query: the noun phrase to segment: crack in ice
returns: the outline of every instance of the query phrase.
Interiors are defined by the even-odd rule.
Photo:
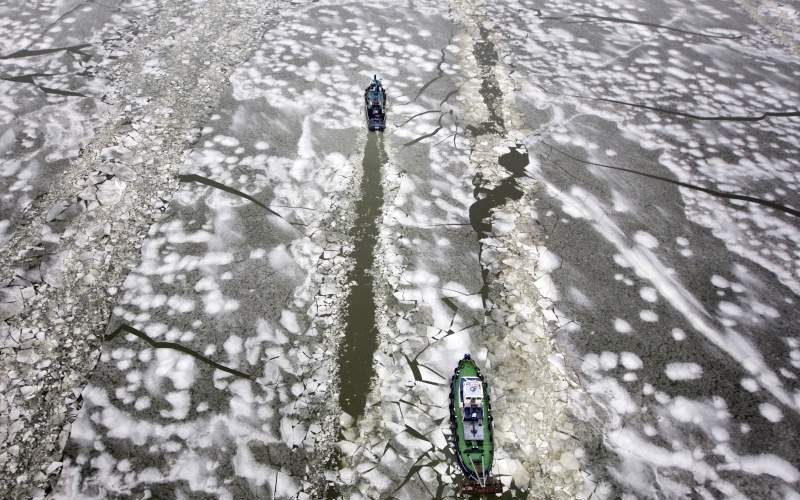
[[[155,340],[142,331],[126,324],[122,324],[104,339],[108,341],[115,339],[120,333],[132,334],[144,341],[155,348],[164,348],[176,350],[192,357],[217,369],[236,376],[250,380],[256,380],[253,376],[238,370],[216,362],[205,356],[180,344],[172,342]]]
[[[800,210],[795,209],[777,202],[751,196],[728,192],[719,191],[714,189],[695,185],[672,179],[627,168],[602,164],[580,159],[556,147],[549,143],[542,141],[541,143],[549,147],[563,156],[578,162],[589,165],[604,168],[626,172],[673,184],[690,189],[700,191],[721,198],[744,201],[757,204],[789,214],[800,218]]]

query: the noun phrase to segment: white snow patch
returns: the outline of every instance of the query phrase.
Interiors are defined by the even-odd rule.
[[[652,323],[657,322],[659,318],[657,314],[654,311],[647,309],[640,311],[639,315],[641,320],[645,322],[649,322]]]
[[[237,335],[230,335],[226,340],[223,345],[224,349],[229,356],[235,356],[239,354],[243,351],[243,342],[242,338]]]
[[[643,363],[640,357],[635,354],[631,352],[622,352],[620,355],[620,359],[621,363],[626,369],[631,370],[637,370],[643,367]]]
[[[638,406],[632,399],[629,394],[621,384],[612,378],[604,378],[589,384],[588,389],[590,393],[600,396],[607,400],[611,407],[619,414],[625,414],[634,413],[638,410]]]
[[[715,287],[723,289],[728,288],[730,287],[730,283],[728,280],[721,276],[714,274],[711,279],[711,282]]]
[[[759,391],[759,386],[756,380],[749,377],[741,379],[740,383],[744,389],[752,393]]]
[[[644,231],[637,231],[634,235],[633,239],[639,244],[649,249],[653,249],[659,246],[658,240],[653,236],[651,234]]]
[[[742,309],[737,305],[733,303],[726,301],[721,301],[718,306],[721,312],[725,315],[729,316],[738,317],[742,315],[743,313]]]
[[[280,244],[269,252],[268,257],[270,265],[276,270],[285,273],[291,273],[296,266],[295,260],[289,252],[284,244]]]
[[[230,147],[235,147],[240,144],[239,140],[234,137],[222,135],[218,135],[213,138],[213,141],[223,146]]]
[[[730,462],[719,466],[719,470],[740,470],[751,474],[762,475],[768,475],[779,478],[789,483],[793,483],[800,479],[800,472],[791,464],[785,460],[773,454],[758,454],[760,455],[737,456],[729,456]]]
[[[644,287],[640,289],[640,295],[643,300],[653,303],[657,301],[658,297],[657,291],[651,287]]]
[[[783,418],[783,414],[781,410],[776,406],[770,403],[761,403],[759,406],[759,410],[762,416],[771,422],[775,423],[780,422]]]
[[[617,367],[618,359],[618,355],[615,353],[607,351],[603,351],[600,356],[600,367],[605,371],[612,370]]]
[[[701,366],[695,363],[687,362],[674,362],[667,365],[665,369],[665,373],[667,377],[674,381],[692,380],[700,378],[702,376],[703,370]]]
[[[615,330],[621,333],[631,333],[632,329],[631,325],[625,320],[617,317],[614,321],[614,326]]]

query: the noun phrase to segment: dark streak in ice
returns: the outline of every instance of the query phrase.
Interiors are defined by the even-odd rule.
[[[435,113],[443,113],[439,110],[428,110],[416,114],[412,116],[405,121],[401,124],[396,126],[398,127],[396,128],[401,128],[411,121],[420,116],[422,116],[426,114]]]
[[[606,16],[601,16],[589,14],[577,14],[573,16],[588,19],[600,21],[613,22],[627,24],[632,24],[671,31],[690,35],[710,38],[727,39],[738,39],[742,38],[742,35],[716,35],[685,30],[664,25],[653,23],[629,19]]]
[[[717,35],[687,30],[654,23],[630,19],[607,16],[602,16],[590,14],[573,14],[562,16],[554,16],[540,17],[544,20],[569,22],[569,18],[581,18],[586,20],[581,22],[589,22],[596,21],[638,25],[658,29],[666,30],[688,35],[695,36],[718,39],[728,39],[732,40],[741,39],[743,35]]]
[[[264,209],[269,213],[283,220],[292,225],[302,226],[303,224],[289,221],[284,217],[272,209],[267,205],[261,202],[252,196],[236,189],[225,185],[208,178],[194,174],[183,174],[178,176],[180,182],[194,182],[206,185],[240,197],[249,201]]]
[[[419,440],[425,441],[426,442],[430,442],[430,441],[426,436],[416,429],[415,429],[407,424],[406,423],[404,430],[407,433],[413,437]]]
[[[428,138],[435,136],[444,126],[442,123],[444,116],[452,115],[453,111],[451,110],[447,113],[440,112],[440,114],[437,127],[432,131],[426,134],[424,134],[414,139],[403,144],[404,148],[410,146],[420,142]]]
[[[158,341],[153,339],[143,332],[127,324],[122,324],[104,339],[108,341],[115,339],[120,333],[132,334],[143,340],[154,348],[164,348],[173,349],[193,357],[217,369],[233,375],[251,380],[256,380],[253,376],[230,367],[220,364],[201,354],[191,349],[176,343],[163,341]]]
[[[800,210],[789,207],[780,203],[751,196],[727,192],[720,191],[710,188],[695,185],[664,177],[646,173],[622,167],[608,165],[587,161],[576,157],[564,151],[557,148],[549,143],[543,142],[544,145],[564,156],[572,160],[585,164],[598,167],[626,172],[669,183],[690,189],[703,192],[721,198],[745,201],[761,205],[798,217],[800,217]]]
[[[446,57],[446,51],[447,47],[451,44],[452,40],[455,30],[451,29],[450,37],[445,45],[441,50],[441,56],[439,61],[437,65],[437,76],[425,83],[420,89],[412,101],[416,101],[427,88],[432,84],[444,76],[444,72],[442,68]]]
[[[605,98],[591,97],[566,94],[559,94],[569,97],[581,99],[605,102],[649,110],[661,113],[689,118],[702,121],[723,121],[746,122],[754,122],[761,121],[768,118],[779,118],[800,117],[800,110],[780,111],[768,111],[758,115],[749,116],[743,115],[726,115],[712,116],[698,115],[677,110],[646,105]]]
[[[436,386],[440,386],[444,384],[431,381],[424,379],[419,368],[420,364],[417,360],[419,356],[424,350],[422,352],[418,353],[413,360],[408,358],[404,353],[403,355],[407,362],[416,382],[418,382]],[[435,371],[431,370],[434,373],[436,373]],[[442,376],[437,373],[440,377]],[[431,368],[425,367],[429,369]]]
[[[87,43],[85,44],[80,44],[72,46],[33,50],[23,49],[9,54],[0,56],[0,60],[21,58],[38,56],[63,51],[81,54],[81,49],[91,46],[92,45]]]
[[[36,82],[34,78],[53,76],[51,75],[40,73],[16,76],[0,76],[0,80],[18,83],[30,84],[35,86],[45,93],[65,96],[82,97],[89,97],[84,94],[77,92],[66,90],[46,87]]]
[[[425,139],[435,136],[442,128],[442,125],[436,127],[433,131],[426,134],[420,136],[410,141],[403,144],[405,147],[413,145],[422,141]]]

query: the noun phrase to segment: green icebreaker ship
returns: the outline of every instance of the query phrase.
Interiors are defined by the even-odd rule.
[[[456,459],[465,476],[464,493],[489,494],[502,492],[502,484],[490,476],[494,451],[493,444],[491,407],[488,386],[479,369],[468,353],[459,362],[451,381],[450,394],[450,420]]]

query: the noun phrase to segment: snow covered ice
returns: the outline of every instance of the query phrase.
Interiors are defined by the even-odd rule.
[[[470,352],[490,382],[494,415],[494,468],[509,498],[800,498],[800,85],[800,4],[768,0],[570,1],[416,0],[403,5],[320,1],[56,1],[0,5],[0,270],[0,498],[459,498],[462,479],[449,442],[448,382],[459,358]],[[376,73],[388,91],[387,130],[368,136],[363,115],[363,89]],[[343,364],[356,362],[363,379],[355,383]]]

